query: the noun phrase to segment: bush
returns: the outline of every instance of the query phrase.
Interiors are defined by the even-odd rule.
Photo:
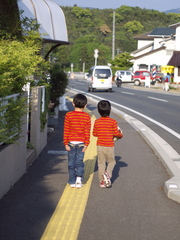
[[[38,55],[41,45],[36,43],[36,38],[27,37],[23,42],[16,40],[0,39],[0,57],[1,55],[0,62],[0,97],[2,97],[16,93],[22,93],[22,87],[29,81],[28,77],[32,75],[39,70],[39,66],[44,62],[43,58],[39,55]]]
[[[50,99],[55,105],[53,106],[57,106],[59,104],[58,99],[60,97],[64,95],[65,93],[66,88],[68,84],[68,79],[66,73],[61,69],[59,64],[54,64],[51,69],[50,72]]]
[[[26,102],[27,99],[19,95],[17,98],[10,98],[6,100],[6,104],[4,104],[4,99],[2,98],[0,98],[0,143],[11,143],[15,142],[15,140],[19,138],[21,132],[22,118],[23,115],[26,114],[27,107]]]

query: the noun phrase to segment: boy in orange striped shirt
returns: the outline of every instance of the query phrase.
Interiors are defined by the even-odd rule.
[[[112,172],[116,163],[114,157],[114,137],[121,138],[123,137],[123,135],[121,131],[120,131],[117,123],[116,120],[109,117],[111,110],[111,106],[110,102],[106,100],[103,100],[98,103],[98,111],[101,116],[99,119],[95,120],[95,122],[93,132],[93,136],[97,137],[97,143],[98,165],[98,175],[100,182],[100,187],[111,187],[111,182]],[[106,169],[106,163],[108,164]]]
[[[76,94],[73,99],[73,101],[74,111],[68,112],[65,117],[64,128],[64,143],[65,147],[68,152],[68,164],[69,178],[68,183],[69,183],[71,187],[81,188],[82,187],[82,183],[84,172],[84,165],[83,160],[85,151],[88,146],[90,142],[90,137],[91,119],[89,114],[83,111],[87,104],[87,99],[85,95],[81,94]]]

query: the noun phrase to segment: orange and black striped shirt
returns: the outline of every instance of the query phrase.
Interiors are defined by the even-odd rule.
[[[118,125],[115,119],[113,119],[109,117],[100,117],[99,119],[95,120],[95,122],[93,132],[93,136],[97,137],[97,144],[98,146],[113,147],[114,145],[114,141],[113,139],[115,136],[120,138],[122,137],[122,133],[118,130]]]
[[[89,145],[90,141],[90,136],[91,120],[90,116],[88,113],[81,111],[70,111],[72,112],[68,112],[65,117],[64,128],[64,145],[66,145],[69,143],[67,142],[75,141],[82,142],[87,146]]]

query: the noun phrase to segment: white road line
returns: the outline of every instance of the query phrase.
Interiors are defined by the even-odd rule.
[[[157,98],[151,97],[147,97],[154,100],[165,102],[169,102],[166,100]]]
[[[108,100],[113,104],[120,107],[132,112],[140,116],[157,125],[173,135],[179,139],[180,139],[180,134],[179,134],[173,130],[157,121],[141,113],[127,107],[114,102],[108,99],[106,100]],[[92,97],[92,100],[95,100],[95,98],[102,100],[106,98],[102,98],[89,93],[84,92],[77,89],[70,89],[73,90],[76,92],[80,92]]]
[[[136,95],[133,93],[121,91],[121,93],[132,95]]]

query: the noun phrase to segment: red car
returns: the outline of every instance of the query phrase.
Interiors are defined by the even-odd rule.
[[[134,84],[135,85],[137,86],[143,84],[141,83],[145,83],[146,77],[150,77],[151,83],[154,84],[156,82],[162,82],[162,80],[163,76],[160,76],[161,72],[160,74],[158,73],[157,73],[155,78],[153,78],[152,74],[148,71],[142,70],[138,70],[137,72],[136,70],[133,76],[133,80]]]

